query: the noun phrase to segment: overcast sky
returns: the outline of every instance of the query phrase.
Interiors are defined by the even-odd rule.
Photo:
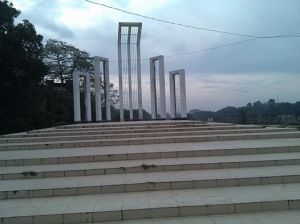
[[[186,69],[187,104],[189,109],[217,110],[225,106],[241,106],[258,100],[265,101],[271,98],[281,101],[295,102],[300,100],[300,38],[280,38],[276,39],[261,39],[204,53],[187,55],[178,57],[165,58],[166,77],[170,70],[181,69]],[[246,39],[248,38],[185,28],[153,21],[141,18],[91,4],[83,0],[12,0],[14,6],[22,11],[20,19],[28,19],[35,25],[37,32],[44,36],[45,41],[49,38],[53,38],[68,42],[81,49],[87,51],[93,56],[102,56],[114,61],[117,57],[117,36],[118,22],[143,22],[141,45],[142,58],[147,58],[158,55],[169,55],[204,49]],[[300,0],[292,0],[176,0],[93,0],[109,5],[149,16],[195,26],[253,35],[271,35],[300,33]],[[149,64],[147,60],[142,63],[143,106],[148,110],[150,110]],[[116,62],[111,62],[111,80],[118,89],[117,66]],[[168,78],[166,78],[166,88],[167,102],[169,102],[169,87]]]

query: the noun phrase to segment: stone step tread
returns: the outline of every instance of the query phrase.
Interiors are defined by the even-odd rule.
[[[78,188],[98,186],[127,185],[131,185],[145,183],[166,183],[191,181],[214,180],[236,179],[245,178],[265,178],[289,176],[296,176],[297,180],[300,181],[300,165],[292,165],[288,166],[276,166],[260,167],[238,168],[203,170],[170,171],[166,172],[140,173],[118,174],[106,175],[82,176],[70,177],[44,178],[34,179],[4,180],[0,182],[0,192],[9,191],[36,190],[70,188]]]
[[[227,163],[253,162],[266,161],[300,160],[300,152],[290,152],[288,153],[257,154],[243,155],[236,155],[214,156],[193,157],[171,158],[151,159],[135,160],[113,161],[94,162],[76,163],[59,164],[47,165],[35,165],[13,166],[1,167],[0,174],[10,174],[28,172],[32,171],[37,173],[42,172],[69,171],[95,170],[98,169],[114,169],[123,168],[127,169],[131,167],[140,167],[144,165],[153,166],[154,164],[154,168],[158,166],[182,165],[195,164]]]
[[[300,136],[300,131],[288,131],[286,132],[277,132],[257,133],[253,133],[231,134],[227,134],[205,135],[197,135],[191,136],[187,135],[177,136],[171,136],[163,137],[165,136],[157,137],[152,137],[130,138],[108,139],[94,140],[96,139],[88,140],[82,140],[62,141],[38,142],[26,143],[28,142],[22,143],[1,143],[0,146],[0,150],[1,148],[5,149],[5,147],[14,146],[33,146],[58,144],[71,143],[82,143],[103,142],[119,142],[123,144],[125,140],[126,141],[130,141],[133,142],[135,141],[152,140],[177,139],[191,139],[199,137],[207,138],[211,137],[242,136],[240,137],[249,136],[262,136],[260,137],[272,135],[277,136],[283,135],[289,136],[287,135],[299,134]]]
[[[167,125],[171,126],[180,125],[193,125],[193,124],[205,126],[226,125],[233,125],[235,124],[228,123],[224,123],[210,122],[204,123],[200,121],[192,120],[179,121],[177,120],[167,120],[163,121],[139,121],[127,122],[129,121],[123,122],[116,122],[96,123],[75,124],[68,125],[64,125],[56,127],[56,128],[67,129],[87,127],[127,127],[152,126],[162,126]]]
[[[209,127],[186,127],[170,128],[144,129],[115,130],[102,130],[80,131],[70,131],[68,130],[64,132],[60,131],[58,131],[58,132],[54,130],[50,132],[40,133],[42,132],[36,133],[30,133],[32,132],[25,133],[21,133],[5,135],[0,136],[0,139],[11,138],[19,138],[23,137],[25,138],[38,137],[59,136],[65,136],[92,135],[110,134],[135,133],[142,133],[163,132],[184,131],[195,131],[200,130],[198,131],[223,130],[233,130],[256,129],[263,128],[260,126],[213,126]],[[268,127],[266,127],[266,129],[271,129]]]
[[[67,127],[86,126],[118,126],[127,125],[125,126],[136,125],[155,124],[159,125],[160,124],[171,124],[191,123],[202,123],[201,121],[193,120],[150,120],[146,121],[129,121],[111,122],[105,122],[81,123],[73,124],[63,125],[59,127]],[[218,122],[209,122],[209,124],[215,124]]]
[[[259,202],[263,203],[265,202],[269,203],[281,201],[287,202],[290,201],[300,200],[300,184],[277,184],[275,185],[245,186],[241,187],[210,188],[208,189],[191,189],[177,190],[159,191],[143,192],[123,193],[73,196],[42,198],[3,200],[0,201],[0,217],[4,218],[11,217],[21,217],[47,215],[51,215],[68,214],[72,215],[80,213],[90,213],[109,212],[116,211],[121,221],[122,212],[125,216],[125,211],[134,210],[146,210],[155,209],[170,208],[179,209],[189,206],[206,206],[207,208],[211,205],[234,205],[242,203],[255,203]],[[117,219],[110,219],[110,221]],[[48,216],[47,218],[52,218]]]
[[[30,150],[0,151],[0,160],[36,159],[48,158],[84,156],[109,155],[143,153],[156,153],[185,151],[206,150],[217,150],[244,149],[266,147],[268,148],[273,147],[300,147],[300,138],[279,138],[277,139],[268,139],[246,140],[224,141],[199,142],[187,143],[177,143],[142,145],[134,145],[112,146],[90,147],[65,148],[53,149]]]
[[[299,224],[300,216],[300,210],[283,210],[281,211],[268,211],[262,212],[242,213],[234,214],[212,215],[180,217],[158,218],[154,219],[132,220],[117,221],[107,222],[101,222],[101,224],[281,224],[285,223],[288,224]],[[100,224],[98,222],[92,224]]]
[[[141,132],[146,130],[151,132],[158,131],[164,131],[181,130],[190,129],[195,130],[193,129],[200,130],[221,130],[226,129],[224,130],[231,129],[250,129],[263,128],[266,126],[251,125],[247,126],[233,125],[235,126],[223,125],[221,126],[191,126],[183,127],[185,126],[179,127],[161,127],[149,128],[145,127],[135,128],[122,128],[106,129],[108,128],[102,129],[89,128],[79,129],[55,129],[43,131],[39,131],[23,133],[18,133],[20,134],[35,135],[46,134],[50,134],[57,133],[55,134],[73,133],[71,134],[78,133],[96,132],[107,133],[105,132],[112,133],[137,132]],[[3,137],[12,137],[17,135],[19,134],[12,134],[8,135],[3,135]]]
[[[231,130],[226,130],[204,131],[183,131],[159,133],[153,132],[155,133],[137,133],[115,134],[89,135],[79,136],[81,137],[69,135],[61,136],[34,137],[30,137],[22,138],[24,137],[12,138],[0,138],[0,144],[11,143],[20,143],[32,141],[36,142],[57,141],[68,141],[75,140],[79,138],[82,140],[88,140],[106,139],[125,138],[148,137],[158,137],[162,135],[167,136],[190,135],[205,135],[228,134],[233,134],[254,133],[258,133],[281,132],[286,132],[297,131],[297,129],[293,128],[259,128],[255,129]]]
[[[52,131],[59,132],[72,132],[97,131],[110,130],[108,131],[126,130],[137,131],[145,129],[151,129],[156,130],[160,128],[162,129],[175,128],[194,128],[192,127],[206,129],[208,128],[213,129],[221,127],[229,127],[227,128],[237,127],[242,128],[251,127],[255,128],[256,127],[265,127],[261,125],[245,125],[225,124],[208,125],[196,124],[189,124],[187,125],[171,125],[151,126],[126,126],[106,127],[96,127],[98,126],[92,127],[85,127],[65,128],[59,127],[51,129],[43,129],[30,131],[27,133],[41,133],[54,132]]]
[[[216,126],[217,127],[221,125],[205,125],[200,123],[191,123],[189,124],[170,124],[158,125],[154,125],[148,124],[150,125],[128,126],[106,126],[108,127],[102,126],[80,126],[76,127],[66,128],[62,126],[55,128],[56,131],[77,131],[96,130],[119,130],[117,129],[124,130],[135,130],[148,128],[153,129],[162,128],[191,127],[212,127]],[[53,131],[51,130],[46,130],[43,129],[39,130],[35,130],[29,132],[31,133],[35,133]],[[231,126],[233,125],[229,125],[227,126]],[[223,127],[224,125],[224,124],[222,125]]]

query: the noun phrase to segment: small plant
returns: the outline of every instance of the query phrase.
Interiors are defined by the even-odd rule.
[[[33,171],[29,171],[21,173],[25,176],[37,176],[37,172]]]
[[[142,164],[141,167],[145,170],[150,169],[148,168],[153,168],[158,167],[156,165],[152,164],[153,165]]]
[[[119,167],[119,169],[123,170],[125,173],[126,169],[125,167],[124,167]]]

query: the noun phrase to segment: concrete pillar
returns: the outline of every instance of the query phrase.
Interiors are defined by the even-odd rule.
[[[129,112],[130,120],[133,120],[133,113],[132,90],[132,86],[131,69],[131,44],[130,46],[131,40],[131,26],[129,26],[128,29],[128,33],[127,48],[128,72],[128,79],[129,97]]]
[[[105,94],[106,110],[106,119],[107,121],[111,121],[111,104],[110,93],[110,89],[109,72],[109,61],[106,57],[106,60],[104,62],[104,76],[105,90]]]
[[[186,97],[186,92],[185,75],[185,70],[183,69],[181,70],[180,71],[180,88],[181,104],[181,118],[187,118],[187,114]]]
[[[158,114],[160,114],[160,117],[164,119],[166,118],[166,107],[165,86],[165,80],[164,61],[164,57],[161,55],[154,57],[150,58],[150,74],[151,104],[151,109],[152,119],[156,119]],[[157,93],[156,88],[157,84],[156,81],[157,81],[155,76],[158,71],[159,79],[159,98],[160,106],[158,111],[157,104]],[[159,60],[159,69],[155,68],[155,62]]]
[[[118,66],[119,84],[119,93],[120,113],[120,121],[124,121],[124,112],[123,95],[123,88],[122,67],[122,59],[121,42],[121,25],[119,25],[118,34]]]
[[[137,41],[137,72],[138,90],[138,106],[139,120],[143,120],[143,116],[142,101],[142,92],[141,75],[141,66],[140,49],[140,45],[141,33],[142,25],[141,23],[138,30]]]
[[[170,71],[169,75],[169,79],[170,93],[170,111],[171,117],[173,120],[176,116],[175,115],[176,108],[175,101],[175,81],[174,76]]]
[[[155,74],[155,60],[152,60],[152,58],[150,58],[150,85],[151,107],[151,111],[152,119],[156,119],[157,118],[156,107],[156,88],[155,83],[156,85]]]
[[[89,74],[85,74],[85,111],[86,121],[90,122],[91,120],[91,99],[90,82],[90,76]]]
[[[111,121],[111,113],[110,92],[109,71],[109,62],[108,58],[105,58],[96,56],[94,59],[95,80],[95,94],[96,102],[96,121],[103,121],[102,117],[101,96],[101,88],[100,69],[101,63],[102,61],[103,71],[103,79],[105,90],[105,96],[106,118],[107,121]]]
[[[100,58],[98,57],[94,57],[94,63],[95,85],[95,99],[96,117],[96,121],[102,121],[102,115],[101,98],[101,90],[100,73]]]
[[[80,98],[80,76],[84,76],[85,78],[85,120],[87,121],[91,121],[91,100],[90,81],[90,75],[88,74],[83,73],[79,71],[74,71],[73,74],[73,90],[74,110],[74,120],[75,122],[79,122],[81,121],[81,117]]]
[[[74,71],[73,74],[73,96],[74,114],[74,122],[80,122],[81,120],[80,100],[80,90],[79,75],[78,71]]]
[[[140,44],[142,23],[131,23],[123,22],[119,23],[118,36],[118,59],[119,81],[120,109],[120,121],[124,121],[124,100],[126,103],[128,98],[129,119],[132,120],[133,118],[133,110],[138,108],[138,119],[143,120],[142,99],[141,74]],[[137,81],[137,90],[138,104],[137,108],[133,104],[132,79],[132,75]],[[126,101],[125,100],[123,91],[124,87],[123,84],[123,80],[125,85],[128,84],[128,96],[126,95]],[[136,54],[136,57],[132,57]],[[125,78],[123,76],[125,72]],[[127,85],[126,88],[127,91]]]
[[[180,111],[181,118],[187,118],[186,98],[186,94],[185,75],[185,70],[183,69],[180,70],[170,71],[169,75],[170,85],[170,106],[171,118],[176,118],[176,102],[175,83],[175,75],[179,75],[180,79],[179,90],[180,88],[180,101],[181,107],[179,113]]]

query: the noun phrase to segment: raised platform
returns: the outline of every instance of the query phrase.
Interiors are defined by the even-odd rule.
[[[295,128],[287,128],[210,123],[206,124],[190,121],[151,121],[143,122],[95,123],[70,125],[0,136],[0,224],[13,223],[100,223],[104,222],[120,224],[143,223],[208,223],[258,223],[262,220],[266,223],[273,223],[281,218],[288,217],[288,223],[298,223],[300,211],[300,131]],[[268,211],[278,211],[276,214]]]

